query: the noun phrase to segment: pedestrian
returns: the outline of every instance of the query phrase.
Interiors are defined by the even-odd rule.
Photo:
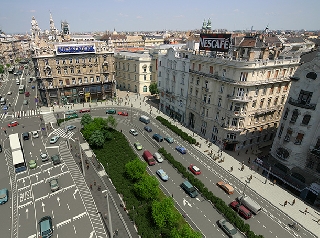
[[[284,208],[287,204],[287,199],[284,203]]]
[[[241,166],[241,171],[245,170],[244,169],[244,165]]]
[[[305,216],[308,212],[308,208],[306,208],[304,212]]]
[[[295,199],[293,199],[292,204],[293,206],[295,203]]]
[[[250,164],[251,160],[250,156],[248,159],[248,164]]]
[[[94,186],[96,186],[96,181],[94,179]]]
[[[89,167],[89,164],[88,163],[86,165],[88,171]]]
[[[238,155],[239,157],[240,153],[239,151],[237,155]]]
[[[245,153],[247,154],[248,152],[248,148]]]
[[[173,195],[172,193],[172,197],[173,199]]]
[[[253,177],[251,174],[249,178],[251,181]]]
[[[231,173],[233,170],[233,166],[231,166],[230,171]]]
[[[318,219],[317,223],[320,224],[320,219]]]
[[[273,182],[273,187],[276,183],[276,179],[274,179]]]
[[[99,184],[97,189],[98,189],[99,192],[101,190],[101,186]]]
[[[90,188],[92,191],[92,184],[90,184]]]

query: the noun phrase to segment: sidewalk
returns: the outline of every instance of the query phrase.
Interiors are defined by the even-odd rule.
[[[224,156],[224,162],[218,164],[218,159],[215,163],[234,175],[237,178],[245,185],[247,179],[252,175],[252,179],[248,185],[249,188],[254,191],[269,202],[278,209],[282,211],[305,228],[315,234],[320,234],[320,226],[317,222],[320,218],[320,213],[299,199],[280,187],[274,184],[269,179],[265,184],[266,177],[261,175],[262,169],[260,171],[256,171],[256,165],[252,171],[253,164],[247,165],[248,158],[250,158],[252,163],[257,156],[249,149],[247,155],[243,149],[240,153],[232,151],[222,152],[222,159]],[[178,123],[173,122],[173,120],[155,108],[146,103],[146,98],[130,92],[127,98],[127,92],[119,91],[118,93],[118,97],[123,99],[123,101],[119,106],[128,108],[129,114],[131,105],[135,108],[140,109],[148,114],[152,113],[152,117],[155,117],[159,115],[165,118],[185,132],[193,136],[201,145],[201,149],[197,146],[193,145],[194,148],[201,152],[206,156],[209,157],[208,152],[212,150],[214,154],[218,155],[219,148],[215,145],[208,146],[205,139],[195,134],[187,128],[184,127]],[[92,109],[104,107],[117,107],[115,102],[108,101],[104,102],[92,103],[79,104],[69,105],[62,107],[54,106],[54,112],[60,112],[68,110],[79,110],[83,108],[91,108]],[[242,162],[244,160],[245,167],[243,171],[240,170]],[[284,201],[288,201],[288,205],[284,206],[283,207]],[[307,214],[303,214],[307,207]],[[233,171],[230,172],[230,167],[233,167]],[[294,199],[295,199],[294,205],[291,205]]]

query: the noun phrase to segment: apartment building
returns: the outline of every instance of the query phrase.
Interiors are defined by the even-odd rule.
[[[258,145],[263,146],[272,143],[290,87],[290,79],[299,65],[299,57],[281,57],[281,42],[277,36],[256,35],[238,38],[234,38],[234,48],[228,53],[219,53],[201,51],[190,55],[190,69],[186,115],[187,127],[226,150],[237,150]]]

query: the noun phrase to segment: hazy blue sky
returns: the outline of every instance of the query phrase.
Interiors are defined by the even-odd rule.
[[[229,30],[246,29],[250,29],[252,25],[254,29],[264,29],[268,23],[270,29],[278,29],[283,30],[290,29],[297,30],[301,29],[312,30],[320,30],[320,23],[319,16],[320,8],[320,0],[230,0],[226,1],[208,0],[199,1],[183,0],[159,0],[155,1],[149,0],[56,0],[2,0],[0,10],[0,27],[5,33],[29,32],[31,27],[30,21],[34,15],[42,31],[49,28],[49,12],[51,11],[56,26],[60,31],[60,20],[67,20],[70,26],[70,32],[106,31],[107,30],[111,31],[115,28],[117,32],[124,31],[172,30],[191,30],[201,28],[203,20],[211,18],[213,29],[218,28],[224,28]]]

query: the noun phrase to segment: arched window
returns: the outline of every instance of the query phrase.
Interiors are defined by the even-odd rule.
[[[143,92],[147,92],[147,86],[144,86],[143,88]]]
[[[311,115],[306,115],[303,117],[302,124],[304,125],[308,125],[310,121],[311,117]]]
[[[289,112],[289,110],[290,109],[286,108],[283,118],[285,120],[286,120]]]

